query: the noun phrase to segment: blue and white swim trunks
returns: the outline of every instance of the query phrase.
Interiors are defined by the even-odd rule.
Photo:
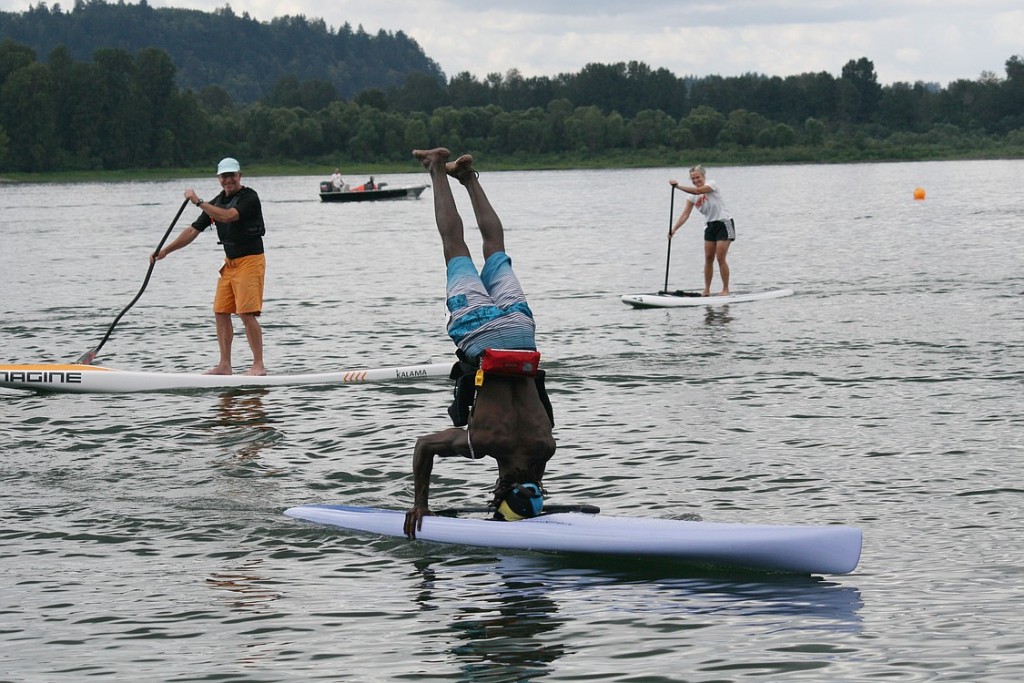
[[[457,346],[469,357],[476,358],[489,348],[536,350],[535,323],[521,286],[511,267],[511,259],[504,251],[491,253],[479,275],[470,257],[458,256],[449,260],[447,268],[447,296],[446,303],[450,316],[447,327],[448,333]]]

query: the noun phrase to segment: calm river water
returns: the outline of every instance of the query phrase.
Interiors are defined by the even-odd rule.
[[[315,527],[281,515],[291,505],[319,501],[404,508],[411,503],[411,448],[416,436],[446,426],[447,382],[121,395],[41,395],[0,390],[0,681],[158,680],[165,681],[1012,681],[1024,672],[1024,416],[1024,198],[1022,161],[710,168],[737,220],[739,238],[730,253],[734,290],[792,287],[794,297],[715,308],[632,311],[618,297],[662,288],[668,261],[672,289],[701,284],[701,230],[694,220],[667,250],[671,178],[686,178],[686,169],[490,173],[480,158],[481,176],[506,224],[508,247],[533,306],[555,411],[558,449],[546,480],[552,503],[595,503],[608,513],[737,522],[851,524],[864,529],[862,563],[850,576],[794,577],[412,543]],[[447,361],[454,350],[444,333],[443,265],[429,190],[418,200],[353,205],[320,203],[317,177],[245,177],[262,196],[268,227],[268,284],[263,319],[270,372],[289,373]],[[169,182],[0,186],[0,362],[71,362],[95,344],[141,285],[151,253],[192,185],[205,197],[218,191],[212,176]],[[222,252],[210,235],[156,265],[150,286],[101,351],[98,363],[125,369],[203,372],[217,361],[210,302]],[[495,473],[489,462],[447,461],[435,467],[434,502],[437,507],[483,504]],[[427,180],[410,162],[410,172],[377,179],[398,185]],[[235,359],[240,370],[249,354],[239,335]]]

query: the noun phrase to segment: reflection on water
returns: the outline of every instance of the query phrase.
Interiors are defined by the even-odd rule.
[[[220,423],[224,426],[236,426],[243,427],[249,425],[254,426],[259,429],[265,428],[267,420],[267,414],[263,404],[263,398],[269,394],[269,389],[265,387],[255,388],[237,388],[226,391],[220,395],[218,404]]]
[[[761,616],[777,618],[781,626],[795,629],[858,630],[862,621],[859,612],[864,605],[858,588],[819,577],[708,567],[661,559],[563,555],[524,555],[501,558],[499,567],[505,576],[527,575],[545,579],[551,589],[576,591],[599,590],[627,590],[630,595],[639,597],[636,609],[646,612],[678,616],[682,613],[701,615]]]
[[[251,620],[261,622],[279,617],[278,609],[273,604],[281,598],[281,593],[268,587],[270,583],[263,559],[255,558],[244,561],[237,569],[213,572],[205,581],[208,586],[223,593],[218,595],[216,601],[227,614],[220,619],[225,623],[247,623]],[[249,631],[248,637],[236,644],[238,651],[237,664],[247,669],[273,660],[289,642],[273,629],[254,629]]]
[[[255,461],[262,450],[273,445],[281,438],[281,434],[270,422],[268,413],[264,406],[264,399],[269,393],[269,389],[264,387],[232,389],[221,394],[217,403],[217,426],[221,428],[224,447],[236,462]]]
[[[734,320],[730,312],[730,305],[710,306],[706,308],[704,320],[705,324],[710,327],[718,327],[727,325]]]
[[[214,572],[205,580],[210,587],[229,592],[218,599],[232,611],[255,612],[266,612],[267,604],[279,599],[281,595],[278,591],[272,590],[266,586],[270,581],[267,577],[261,576],[260,571],[264,560],[260,558],[247,559],[237,570]]]
[[[475,681],[498,680],[540,680],[551,672],[551,664],[566,654],[560,639],[549,637],[565,623],[558,615],[558,606],[549,595],[551,587],[540,574],[522,575],[511,572],[493,574],[493,567],[476,565],[469,575],[457,580],[473,590],[473,600],[463,601],[452,615],[450,651],[458,660],[459,680]],[[447,582],[452,579],[439,577],[432,560],[422,560],[414,563],[421,578],[417,600],[424,611],[435,610],[439,603],[447,603],[452,597],[444,595]],[[459,567],[460,572],[467,571],[467,567]]]
[[[766,630],[801,633],[803,639],[861,632],[863,603],[859,589],[817,577],[711,570],[670,562],[592,556],[515,554],[483,559],[440,560],[434,556],[413,562],[419,579],[415,600],[424,614],[443,610],[449,617],[446,650],[457,658],[462,680],[539,680],[558,668],[553,665],[588,639],[598,648],[609,632],[628,624],[640,624],[658,634],[667,657],[676,647],[719,647],[706,641],[719,625],[737,620]],[[807,651],[799,666],[828,666],[821,652]],[[602,645],[621,652],[620,643],[606,643]]]
[[[12,680],[102,677],[129,680],[338,680],[368,670],[380,681],[513,680],[1017,680],[1022,666],[1018,602],[1022,544],[1006,543],[1024,524],[1011,482],[1019,480],[1021,345],[1021,249],[1024,161],[722,168],[745,224],[755,225],[730,252],[736,288],[794,288],[793,298],[638,313],[618,297],[664,282],[664,169],[488,173],[488,194],[507,224],[511,250],[535,314],[556,412],[558,448],[546,482],[560,503],[596,503],[607,514],[674,516],[697,512],[712,522],[846,523],[864,528],[866,553],[856,573],[833,580],[719,572],[660,563],[526,555],[459,547],[440,549],[297,526],[280,511],[308,501],[404,508],[412,499],[410,456],[414,442],[443,416],[451,394],[447,382],[120,395],[0,394],[0,475],[8,514],[0,525],[4,675]],[[260,178],[258,184],[274,234],[265,326],[267,355],[281,372],[310,372],[327,367],[384,367],[453,354],[444,330],[444,273],[429,199],[372,206],[323,206],[315,193],[317,178]],[[148,182],[0,186],[1,351],[5,362],[67,361],[83,353],[82,331],[99,336],[139,285],[140,270],[180,199],[181,180]],[[103,353],[105,366],[165,372],[215,364],[208,285],[187,274],[215,272],[224,255],[209,236],[156,275]],[[449,505],[468,505],[494,482],[491,469],[456,458],[434,472]],[[703,237],[696,230],[673,240],[673,285],[703,271]],[[928,238],[865,261],[895,223]],[[90,208],[132,203],[149,196],[127,227]],[[981,212],[963,212],[963,177],[983,177]],[[881,191],[866,216],[862,194],[846,191],[866,178]],[[783,186],[823,201],[766,202]],[[926,205],[898,188],[929,187]],[[630,193],[580,192],[579,187],[630,187]]]

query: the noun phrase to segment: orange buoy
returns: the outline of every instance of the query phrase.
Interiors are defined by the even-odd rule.
[[[924,200],[926,195],[925,190],[919,187],[914,190],[914,196],[913,194],[915,200]]]

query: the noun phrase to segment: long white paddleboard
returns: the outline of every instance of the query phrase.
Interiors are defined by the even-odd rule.
[[[502,522],[480,519],[427,516],[417,536],[419,540],[493,548],[673,559],[692,563],[794,573],[844,574],[853,571],[859,562],[862,540],[861,529],[836,525],[812,526],[792,526],[722,523],[624,517],[567,512],[542,515],[536,518],[514,522]],[[398,511],[339,505],[303,505],[285,510],[284,514],[299,519],[347,529],[403,537],[404,513]]]
[[[651,308],[701,306],[717,306],[729,304],[777,298],[789,296],[795,293],[790,289],[775,289],[760,292],[734,293],[727,296],[700,296],[698,292],[665,292],[638,294],[628,294],[621,297],[623,302],[637,308]]]
[[[451,369],[451,363],[442,363],[371,369],[340,370],[326,373],[258,376],[234,375],[216,375],[127,371],[91,365],[67,364],[42,364],[0,365],[0,387],[55,392],[90,393],[123,393],[170,390],[304,385],[357,384],[448,376]]]

